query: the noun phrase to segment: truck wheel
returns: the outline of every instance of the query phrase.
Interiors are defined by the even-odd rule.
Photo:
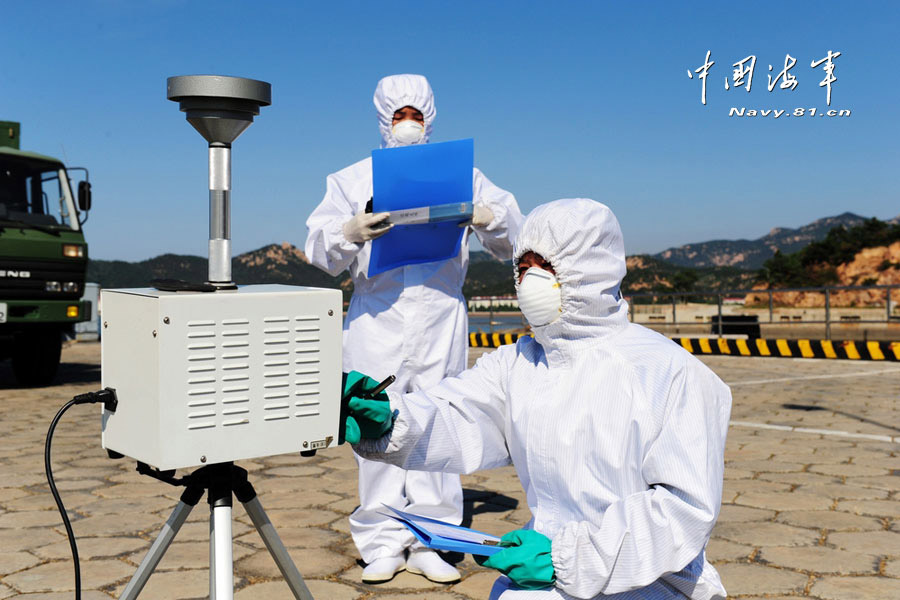
[[[50,384],[58,371],[61,356],[62,336],[60,330],[55,328],[37,329],[20,333],[16,338],[12,356],[12,368],[17,381],[21,386],[42,386]]]

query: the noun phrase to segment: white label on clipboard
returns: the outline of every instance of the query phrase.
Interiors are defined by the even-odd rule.
[[[388,222],[397,225],[409,225],[453,221],[460,222],[471,220],[474,208],[471,202],[463,202],[394,210],[389,212]]]
[[[428,223],[430,218],[430,207],[418,207],[420,208],[404,209],[390,211],[388,219],[392,224],[419,224]]]

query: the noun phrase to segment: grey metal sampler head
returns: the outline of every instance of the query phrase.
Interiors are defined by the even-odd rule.
[[[252,124],[254,116],[259,114],[260,107],[271,105],[271,87],[269,83],[246,78],[212,75],[192,75],[171,77],[167,79],[167,99],[180,103],[180,109],[184,112],[189,123],[212,145],[229,145]]]
[[[249,127],[260,108],[271,104],[271,87],[269,83],[250,79],[215,75],[171,76],[167,81],[167,99],[178,102],[188,121],[209,142],[209,199],[210,215],[209,238],[209,282],[220,288],[234,288],[231,278],[231,238],[230,215],[231,193],[231,143]]]

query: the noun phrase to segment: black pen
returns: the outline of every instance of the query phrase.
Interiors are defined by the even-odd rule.
[[[511,542],[502,541],[484,540],[483,545],[489,546],[508,547],[512,547],[516,545]]]
[[[373,398],[385,390],[388,386],[392,384],[396,379],[395,375],[390,375],[380,383],[373,389],[365,393],[368,398]]]
[[[383,381],[370,391],[362,390],[366,380],[365,378],[361,378],[346,392],[342,398],[344,402],[349,401],[350,398],[355,397],[371,399],[395,381],[396,377],[394,375],[390,375]]]

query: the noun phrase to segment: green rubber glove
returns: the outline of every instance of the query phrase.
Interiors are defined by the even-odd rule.
[[[361,439],[361,432],[359,426],[356,421],[352,416],[348,416],[345,423],[345,442],[352,444],[357,444]]]
[[[351,419],[356,423],[361,438],[370,439],[378,439],[391,430],[393,426],[394,416],[387,401],[363,399],[355,397],[349,401],[350,414],[348,424]]]
[[[344,385],[344,394],[353,393],[348,405],[349,411],[345,428],[345,440],[352,444],[357,444],[362,438],[377,439],[392,429],[394,416],[390,409],[387,393],[382,392],[373,399],[363,398],[368,390],[374,389],[380,383],[358,371],[352,371],[347,375]]]
[[[351,371],[345,375],[343,382],[343,395],[347,395],[359,383],[359,387],[356,388],[357,395],[363,396],[368,390],[372,390],[378,386],[379,382],[366,375],[356,371]],[[375,399],[386,401],[388,400],[387,392],[381,392]]]
[[[501,538],[501,543],[506,547],[499,552],[489,557],[475,557],[477,562],[483,566],[496,569],[508,576],[518,586],[523,589],[532,590],[551,586],[555,580],[555,573],[551,557],[551,540],[542,534],[533,530],[526,530],[522,529],[509,532]]]

